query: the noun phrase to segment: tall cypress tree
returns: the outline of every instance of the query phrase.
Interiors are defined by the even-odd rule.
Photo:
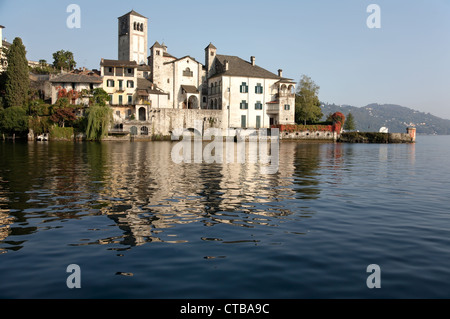
[[[26,58],[26,52],[25,47],[22,42],[21,38],[16,37],[11,45],[7,56],[8,64],[5,77],[5,99],[7,107],[16,106],[24,107],[26,103],[30,84],[29,75],[28,62]]]

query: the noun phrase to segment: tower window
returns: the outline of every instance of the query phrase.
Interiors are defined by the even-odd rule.
[[[160,51],[158,50],[156,50],[156,55],[159,56],[160,55]]]

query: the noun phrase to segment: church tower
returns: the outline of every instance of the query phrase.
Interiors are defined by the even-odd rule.
[[[147,64],[147,53],[148,31],[148,18],[147,18],[133,10],[118,18],[118,60],[134,61],[140,64]]]

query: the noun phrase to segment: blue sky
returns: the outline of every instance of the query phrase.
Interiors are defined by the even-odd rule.
[[[78,67],[99,68],[100,58],[117,59],[117,18],[133,9],[149,18],[149,47],[156,41],[165,42],[171,54],[178,57],[190,55],[204,64],[204,49],[211,41],[218,49],[218,53],[236,55],[247,60],[253,55],[257,64],[275,73],[280,68],[284,70],[283,75],[298,81],[303,73],[309,76],[320,86],[319,98],[324,102],[364,106],[370,103],[390,103],[402,105],[450,119],[450,0],[339,0],[325,0],[307,1],[293,0],[187,1],[175,0],[157,1],[149,0],[107,1],[103,0],[79,1],[60,1],[0,0],[0,25],[4,25],[3,35],[10,42],[16,37],[21,37],[27,49],[27,59],[32,60],[45,59],[52,63],[52,53],[61,49],[73,51]],[[69,29],[66,25],[68,14],[65,9],[71,2],[81,7],[81,29]],[[378,4],[381,10],[381,29],[369,29],[365,23],[370,13],[366,12],[367,5]]]

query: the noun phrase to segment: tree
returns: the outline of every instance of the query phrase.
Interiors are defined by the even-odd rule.
[[[54,113],[51,115],[50,120],[55,123],[59,125],[61,127],[65,127],[66,122],[73,123],[77,118],[75,114],[74,109],[71,107],[63,107],[65,108],[60,108],[56,109]]]
[[[318,97],[319,86],[317,86],[311,78],[305,75],[303,75],[299,83],[297,92],[296,96],[295,109],[295,119],[297,123],[318,122],[323,115],[320,106],[320,101]]]
[[[28,129],[28,117],[24,108],[17,106],[13,106],[0,111],[0,131],[5,133],[9,133],[13,134],[26,132]]]
[[[356,129],[356,127],[353,115],[351,114],[353,113],[349,113],[347,116],[344,126],[344,130],[348,131],[352,131]]]
[[[26,105],[30,85],[29,74],[28,61],[26,58],[26,52],[25,47],[22,42],[21,38],[16,37],[10,47],[8,54],[8,66],[5,73],[5,97],[6,107],[18,106],[21,107]]]
[[[74,59],[73,52],[61,50],[54,53],[53,54],[53,58],[54,60],[53,65],[56,69],[73,70],[73,69],[76,65],[76,63]]]
[[[91,103],[94,104],[102,106],[106,106],[106,102],[110,99],[109,95],[104,89],[100,88],[97,88],[93,90],[92,96]]]
[[[96,105],[92,105],[94,106],[89,107],[87,113],[87,119],[86,136],[88,140],[99,140],[103,137],[107,135],[110,124],[112,120],[112,109],[108,106]]]

